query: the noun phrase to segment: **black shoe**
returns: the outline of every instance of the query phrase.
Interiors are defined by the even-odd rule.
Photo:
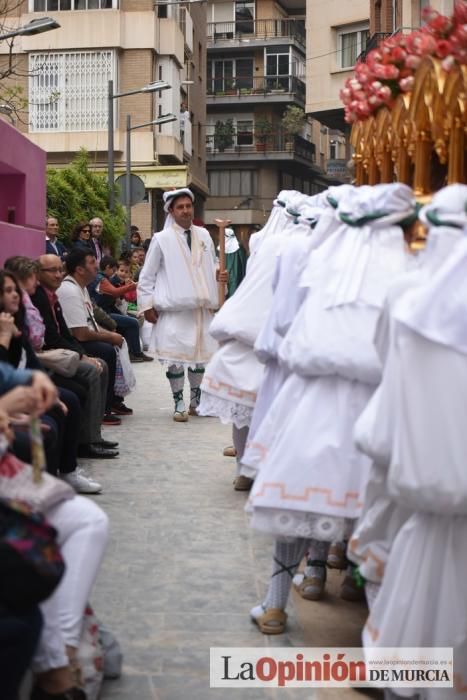
[[[103,447],[109,449],[116,449],[119,447],[119,443],[115,441],[110,441],[102,439],[97,442],[92,444]]]
[[[87,700],[87,697],[84,691],[78,688],[72,688],[62,693],[58,694],[51,694],[37,686],[35,686],[30,696],[30,700]]]
[[[120,454],[118,451],[113,449],[109,449],[97,444],[90,444],[78,447],[78,457],[86,457],[98,459],[107,459],[116,457]]]
[[[128,407],[122,402],[113,406],[112,407],[112,413],[118,416],[132,415],[134,410]]]
[[[109,412],[104,415],[101,421],[102,425],[112,426],[116,426],[121,424],[121,419]]]
[[[141,363],[145,361],[142,354],[138,354],[129,353],[130,362],[133,363]]]

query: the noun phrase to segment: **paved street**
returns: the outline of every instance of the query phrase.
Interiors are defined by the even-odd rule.
[[[230,428],[222,425],[215,419],[194,417],[185,425],[172,422],[172,403],[163,369],[155,362],[135,366],[138,382],[137,390],[126,402],[135,409],[134,416],[123,419],[121,428],[105,429],[105,437],[120,440],[120,459],[93,462],[93,474],[104,485],[104,493],[96,498],[111,518],[111,541],[92,601],[98,615],[116,634],[124,650],[124,675],[120,680],[105,682],[102,700],[172,700],[235,697],[235,690],[209,690],[209,646],[326,645],[359,645],[359,630],[366,614],[363,606],[338,602],[331,596],[321,603],[300,603],[289,606],[289,634],[273,638],[263,637],[249,621],[248,609],[262,599],[269,576],[271,547],[269,541],[250,531],[243,509],[246,495],[233,491],[234,460],[222,456],[222,448],[230,442]],[[250,690],[239,691],[248,700],[271,697],[313,699],[335,698],[336,692],[322,691],[314,695],[308,691]],[[340,698],[358,696],[354,692],[338,691]],[[331,579],[331,591],[340,582]]]

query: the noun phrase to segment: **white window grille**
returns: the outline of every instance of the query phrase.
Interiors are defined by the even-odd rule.
[[[29,12],[51,12],[56,11],[79,10],[110,9],[118,9],[119,4],[119,0],[29,0]]]
[[[113,51],[73,52],[38,54],[31,54],[29,58],[29,92],[30,132],[71,131],[94,131],[107,129],[108,115],[108,81],[115,78],[115,57]]]

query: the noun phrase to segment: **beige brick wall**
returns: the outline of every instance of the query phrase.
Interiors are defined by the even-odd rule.
[[[120,9],[123,11],[143,11],[152,10],[154,5],[153,0],[120,0]]]
[[[145,203],[140,203],[132,207],[131,217],[132,225],[137,225],[141,233],[143,239],[150,237],[152,232],[151,219],[151,208],[149,204]]]
[[[154,79],[153,71],[154,59],[154,53],[150,50],[145,49],[141,50],[128,50],[121,53],[119,63],[119,79],[114,91],[125,92],[138,87],[142,87]],[[153,108],[154,95],[136,94],[116,100],[119,114],[119,128],[124,131],[126,127],[126,115],[131,114],[132,124],[139,124],[151,121],[154,117]]]
[[[27,100],[28,96],[28,80],[27,76],[28,64],[28,60],[25,54],[13,56],[14,65],[13,72],[10,77],[2,81],[2,88],[22,88],[22,97]],[[18,115],[11,115],[14,120],[14,124],[21,132],[26,133],[28,130],[28,114],[27,107],[24,111],[20,111]],[[8,59],[5,55],[0,55],[0,74],[3,70],[8,68]]]
[[[194,38],[191,77],[195,84],[189,88],[189,108],[193,115],[193,156],[190,163],[190,167],[194,180],[203,184],[207,189],[206,160],[205,138],[206,130],[206,40],[206,5],[191,4],[190,11],[193,21]]]
[[[256,19],[273,19],[277,18],[286,17],[287,13],[273,0],[257,0],[256,7]]]

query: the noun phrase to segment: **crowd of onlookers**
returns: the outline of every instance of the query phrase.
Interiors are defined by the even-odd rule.
[[[111,459],[118,456],[118,442],[103,438],[102,426],[117,426],[134,411],[124,403],[121,377],[129,363],[153,361],[145,352],[141,338],[142,318],[137,309],[136,287],[147,249],[135,227],[125,249],[116,257],[102,244],[103,222],[98,217],[75,225],[68,246],[59,239],[59,223],[55,217],[48,217],[44,254],[35,260],[19,255],[9,258],[0,272],[0,499],[11,494],[2,492],[2,479],[15,459],[14,475],[37,460],[37,438],[30,426],[39,424],[44,449],[46,473],[52,476],[50,489],[54,494],[58,484],[67,484],[68,492],[42,508],[43,513],[55,528],[66,567],[61,583],[42,605],[42,621],[36,604],[29,609],[4,610],[0,599],[0,665],[8,664],[10,671],[3,683],[2,698],[16,700],[20,680],[32,658],[37,680],[31,696],[34,700],[56,699],[77,700],[85,698],[76,676],[76,657],[84,609],[101,561],[107,537],[107,518],[98,506],[76,494],[97,494],[102,486],[81,468],[79,460],[83,458]],[[43,629],[37,646],[38,631]]]

